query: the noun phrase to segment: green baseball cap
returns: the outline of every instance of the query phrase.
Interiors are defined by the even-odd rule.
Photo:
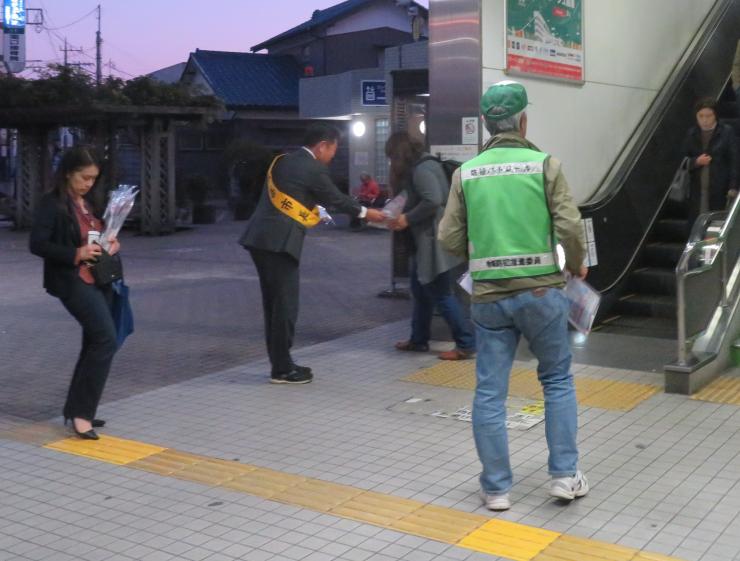
[[[525,88],[520,84],[516,82],[507,80],[499,82],[491,86],[484,94],[481,99],[480,104],[481,111],[484,116],[489,119],[496,120],[504,119],[515,115],[524,110],[528,104],[528,98]]]

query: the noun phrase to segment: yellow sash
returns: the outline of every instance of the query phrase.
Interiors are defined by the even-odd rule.
[[[267,174],[268,194],[272,203],[276,209],[285,215],[308,228],[316,226],[320,221],[320,216],[317,208],[309,209],[292,197],[281,192],[274,182],[272,176],[272,170],[275,164],[283,155],[275,157],[270,167]]]

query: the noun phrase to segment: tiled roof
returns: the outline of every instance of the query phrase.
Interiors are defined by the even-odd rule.
[[[311,19],[251,48],[252,51],[259,51],[273,44],[296,35],[298,35],[332,23],[362,8],[376,0],[347,0],[334,6],[321,10],[315,10]],[[428,10],[414,1],[421,14],[426,15]]]
[[[292,56],[198,50],[191,54],[191,60],[197,65],[216,96],[221,99],[228,108],[244,108],[248,107],[271,108],[297,108],[299,104],[299,81],[303,74],[303,69]]]

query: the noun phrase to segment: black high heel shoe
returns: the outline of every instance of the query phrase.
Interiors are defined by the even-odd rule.
[[[89,440],[99,440],[100,438],[98,434],[93,429],[83,432],[79,431],[74,423],[74,419],[70,419],[72,428],[75,433],[79,438]],[[66,419],[65,422],[66,425]]]

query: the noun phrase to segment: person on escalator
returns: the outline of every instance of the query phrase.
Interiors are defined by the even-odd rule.
[[[685,137],[682,150],[683,155],[689,158],[689,168],[691,172],[691,185],[689,193],[689,230],[700,215],[707,212],[724,210],[731,205],[738,192],[738,183],[740,156],[734,132],[730,126],[722,123],[718,120],[715,101],[710,98],[699,100],[695,107],[696,125],[691,127]]]

